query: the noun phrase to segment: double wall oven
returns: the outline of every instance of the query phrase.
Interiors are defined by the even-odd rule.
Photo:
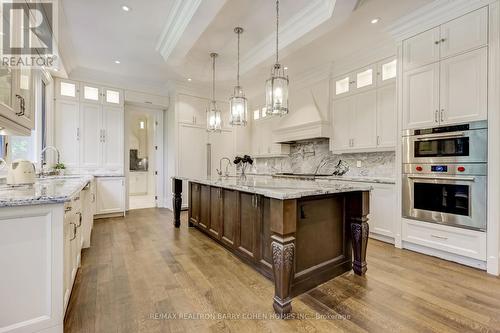
[[[403,217],[418,220],[477,230],[486,230],[487,174],[487,121],[481,121],[467,124],[405,131],[403,138]]]

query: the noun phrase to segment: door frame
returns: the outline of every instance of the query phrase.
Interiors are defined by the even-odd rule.
[[[155,168],[152,170],[157,172],[156,178],[154,182],[155,186],[156,207],[166,207],[163,199],[164,195],[163,185],[165,177],[164,166],[164,146],[163,142],[164,124],[163,118],[165,109],[149,105],[138,105],[125,102],[124,111],[125,120],[124,123],[125,128],[124,135],[124,160],[125,192],[125,207],[127,212],[129,209],[129,189],[130,165],[129,154],[130,144],[128,135],[131,115],[132,112],[142,112],[149,113],[152,119],[153,124],[153,136],[154,140],[148,146],[152,145],[157,147],[157,149],[153,149],[154,155],[154,165],[150,165],[149,168]]]

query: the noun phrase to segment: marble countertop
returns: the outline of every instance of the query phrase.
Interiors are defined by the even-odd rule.
[[[327,176],[325,177],[318,177],[319,180],[323,179],[339,181],[357,182],[370,183],[392,184],[396,184],[395,178],[387,177],[381,177],[359,176]]]
[[[50,177],[37,179],[34,185],[25,185],[14,187],[9,186],[5,184],[0,184],[0,207],[26,206],[29,205],[54,204],[63,203],[70,200],[76,194],[82,190],[93,178],[93,176],[83,175],[85,176],[72,176]]]
[[[218,187],[258,194],[268,197],[282,200],[289,199],[295,199],[310,196],[360,191],[367,191],[371,190],[371,186],[362,183],[339,181],[321,182],[317,182],[310,180],[284,179],[280,179],[269,177],[253,176],[249,176],[242,180],[240,177],[218,178],[205,178],[173,177],[175,178]]]

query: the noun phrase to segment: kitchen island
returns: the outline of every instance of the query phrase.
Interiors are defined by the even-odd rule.
[[[367,221],[369,210],[369,186],[343,182],[318,183],[311,181],[289,180],[258,177],[251,177],[243,179],[235,177],[208,179],[198,179],[179,177],[173,177],[174,225],[180,227],[182,182],[187,180],[189,193],[189,226],[200,230],[274,282],[275,288],[273,308],[279,315],[284,316],[291,312],[291,301],[293,297],[352,269],[357,275],[364,275],[366,271],[366,251],[369,229]]]

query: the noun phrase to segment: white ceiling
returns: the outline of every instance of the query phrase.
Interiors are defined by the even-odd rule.
[[[211,64],[209,53],[213,51],[220,53],[218,61],[218,79],[230,86],[235,79],[236,61],[236,36],[232,30],[236,25],[246,28],[241,42],[242,80],[245,85],[258,89],[260,82],[266,79],[273,61],[274,48],[272,40],[275,32],[275,1],[268,0],[181,0],[193,3],[193,14],[185,29],[177,32],[180,37],[171,54],[165,59],[157,48],[163,32],[172,24],[170,15],[180,0],[62,0],[65,19],[60,25],[64,31],[60,35],[63,60],[68,67],[70,77],[116,84],[143,90],[150,87],[160,91],[166,87],[169,81],[182,81],[188,84],[205,84],[209,81]],[[433,0],[280,0],[280,25],[283,30],[280,46],[283,64],[289,67],[290,79],[312,67],[328,63],[365,48],[374,47],[389,40],[385,27],[400,17]],[[373,17],[381,17],[381,22],[376,25],[369,24]],[[131,12],[123,12],[120,7],[125,4],[131,8]],[[330,5],[334,13],[327,13]],[[187,78],[192,78],[193,82],[187,83]],[[121,64],[115,64],[114,60],[120,60]]]

